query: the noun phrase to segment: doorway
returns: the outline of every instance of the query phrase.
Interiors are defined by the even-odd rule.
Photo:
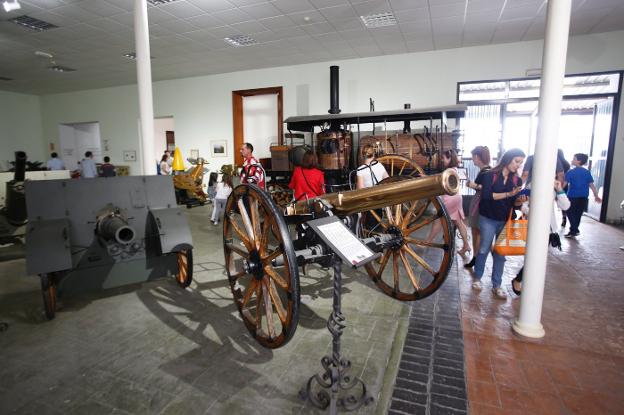
[[[170,151],[172,157],[175,150],[175,124],[173,116],[164,116],[154,118],[154,154],[153,156],[154,162],[159,163],[165,150]]]
[[[270,158],[270,145],[274,143],[281,144],[283,135],[283,88],[281,86],[244,90],[232,91],[233,118],[234,146],[234,165],[242,164],[242,160],[237,160],[237,152],[244,142],[248,142],[254,145],[254,155],[258,158]]]
[[[99,122],[83,122],[81,123],[75,123],[59,124],[59,129],[60,155],[64,162],[67,169],[74,170],[78,169],[79,162],[87,151],[92,151],[94,159],[97,163],[102,163],[101,140]]]

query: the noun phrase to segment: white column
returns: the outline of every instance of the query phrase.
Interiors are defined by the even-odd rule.
[[[140,116],[140,129],[142,172],[145,175],[156,175],[156,162],[154,150],[154,122],[153,103],[149,37],[147,7],[147,2],[144,0],[135,0],[134,19],[137,76]]]
[[[539,103],[539,121],[533,164],[528,237],[523,279],[520,312],[513,324],[513,331],[526,337],[539,338],[545,335],[541,320],[547,256],[550,219],[554,201],[553,184],[555,173],[563,82],[565,69],[571,9],[571,0],[549,0],[542,63],[542,73]]]

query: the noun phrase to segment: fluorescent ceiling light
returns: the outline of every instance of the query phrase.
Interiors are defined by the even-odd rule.
[[[59,72],[72,72],[77,70],[75,69],[58,65],[54,65],[52,66],[48,66],[47,69],[52,71]]]
[[[3,2],[4,11],[9,12],[20,9],[22,7],[21,6],[18,0],[8,0]]]
[[[25,15],[14,18],[8,20],[20,26],[26,27],[33,30],[40,31],[48,30],[59,27],[53,24],[34,18]]]
[[[155,6],[174,2],[179,0],[147,0],[147,2]]]
[[[257,44],[257,41],[251,37],[246,35],[237,35],[233,36],[224,38],[224,41],[232,45],[237,47],[253,45],[253,44]]]
[[[368,28],[374,28],[388,26],[393,26],[398,24],[395,17],[391,12],[383,13],[365,16],[360,16],[360,18],[364,24]]]

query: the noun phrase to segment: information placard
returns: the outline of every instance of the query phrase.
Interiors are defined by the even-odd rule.
[[[314,220],[306,222],[313,230],[334,252],[340,256],[344,263],[349,264],[354,267],[358,267],[380,256],[380,254],[372,251],[357,238],[344,224],[338,217],[333,216]]]

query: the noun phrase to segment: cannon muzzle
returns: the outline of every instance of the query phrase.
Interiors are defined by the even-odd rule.
[[[337,214],[343,216],[377,209],[421,199],[433,197],[446,194],[453,195],[459,191],[459,178],[455,170],[449,169],[439,174],[414,178],[407,176],[397,176],[386,179],[381,184],[368,188],[328,194],[319,197],[333,206],[332,210]],[[300,201],[295,206],[295,212],[307,212],[308,201]]]
[[[124,218],[116,214],[112,214],[103,218],[98,222],[97,229],[97,233],[104,239],[108,241],[113,241],[122,244],[127,244],[133,241],[135,237],[135,230],[130,226]]]

